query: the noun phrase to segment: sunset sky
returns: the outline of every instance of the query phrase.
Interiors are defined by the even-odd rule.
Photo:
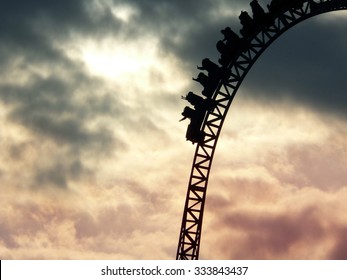
[[[0,119],[2,124],[0,132],[0,259],[175,259],[186,192],[195,146],[185,140],[187,121],[179,122],[183,108],[189,104],[180,97],[189,91],[200,92],[202,87],[191,79],[199,73],[196,68],[206,56],[215,62],[220,57],[214,45],[223,37],[219,31],[229,25],[237,33],[240,28],[238,17],[242,9],[250,11],[249,1],[241,0],[62,0],[58,1],[30,0],[6,0],[0,2]],[[208,188],[200,255],[200,259],[347,259],[347,253],[347,54],[347,12],[335,12],[313,18],[298,25],[279,38],[259,59],[246,78],[231,107],[218,143]],[[260,0],[264,9],[270,1]]]

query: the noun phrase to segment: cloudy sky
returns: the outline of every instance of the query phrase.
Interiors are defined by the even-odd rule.
[[[175,259],[176,251],[186,191],[195,147],[184,139],[188,122],[178,122],[186,102],[179,98],[191,90],[198,93],[202,88],[191,79],[199,74],[196,67],[206,56],[216,61],[219,56],[214,44],[223,37],[219,31],[227,26],[239,31],[238,16],[241,10],[250,10],[246,0],[176,0],[68,0],[54,1],[32,0],[5,0],[0,2],[0,117],[2,124],[0,132],[0,210],[0,259]],[[347,12],[335,12],[313,18],[293,28],[273,44],[257,62],[245,80],[230,110],[218,144],[210,179],[204,220],[200,259],[347,259],[347,97],[346,93],[347,39],[346,34]],[[258,1],[265,7],[269,0]]]

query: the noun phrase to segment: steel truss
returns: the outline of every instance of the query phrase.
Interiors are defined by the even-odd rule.
[[[192,166],[181,227],[177,252],[176,259],[187,260],[198,260],[199,254],[203,216],[206,197],[207,186],[213,158],[218,139],[226,116],[233,99],[249,70],[262,53],[281,35],[289,29],[302,21],[317,15],[328,12],[347,9],[347,0],[331,0],[309,1],[305,0],[301,8],[291,8],[275,16],[274,20],[272,25],[263,27],[259,32],[248,39],[248,45],[247,49],[238,53],[237,58],[227,67],[229,75],[227,79],[220,81],[214,94],[212,99],[216,101],[216,108],[211,112],[207,112],[203,125],[203,130],[206,135],[203,143],[198,143],[196,149]]]

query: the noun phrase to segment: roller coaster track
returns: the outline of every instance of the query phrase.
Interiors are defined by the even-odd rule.
[[[248,72],[259,57],[278,37],[297,24],[307,19],[317,15],[329,12],[347,9],[347,0],[328,0],[310,1],[304,0],[301,8],[295,7],[288,8],[278,14],[274,14],[274,20],[270,25],[261,27],[255,34],[247,38],[248,44],[246,49],[238,51],[236,58],[227,66],[228,76],[226,79],[221,79],[211,99],[215,100],[216,106],[213,111],[207,112],[202,125],[202,130],[205,134],[205,138],[201,143],[197,143],[191,171],[183,216],[178,245],[176,259],[185,260],[198,260],[199,254],[203,217],[208,181],[212,163],[218,139],[226,116],[234,97]]]

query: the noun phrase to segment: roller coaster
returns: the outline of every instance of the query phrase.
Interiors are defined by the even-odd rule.
[[[255,62],[261,55],[278,37],[297,24],[307,19],[324,13],[347,9],[347,0],[273,0],[267,6],[267,12],[256,0],[252,0],[250,4],[252,12],[252,17],[247,11],[242,11],[239,17],[242,28],[238,34],[228,27],[220,31],[225,38],[217,42],[216,47],[221,56],[217,64],[206,58],[202,60],[202,65],[197,68],[202,70],[194,80],[201,84],[203,88],[200,95],[190,92],[182,98],[188,101],[191,105],[185,107],[182,113],[183,119],[189,119],[190,123],[187,128],[186,139],[196,145],[196,148],[189,180],[176,257],[177,260],[199,260],[199,255],[203,216],[209,175],[217,143],[226,115],[233,100],[245,77]]]

